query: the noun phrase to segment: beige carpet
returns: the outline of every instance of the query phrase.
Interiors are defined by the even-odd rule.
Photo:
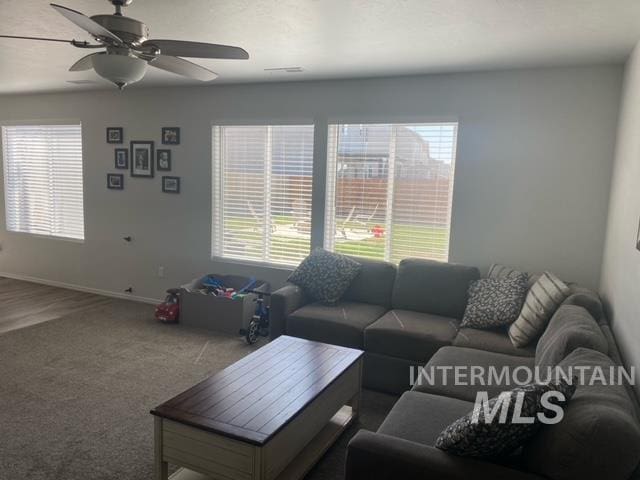
[[[153,306],[119,300],[110,300],[104,304],[43,323],[0,334],[0,478],[39,480],[148,480],[152,478],[152,419],[150,409],[252,351],[240,338],[217,335],[176,325],[164,325],[153,321]],[[341,478],[347,441],[361,427],[376,429],[395,399],[387,395],[365,392],[361,422],[345,433],[307,478],[315,480]]]

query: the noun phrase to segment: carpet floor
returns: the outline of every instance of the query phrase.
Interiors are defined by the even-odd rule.
[[[218,335],[177,325],[160,324],[153,321],[153,306],[121,300],[110,300],[103,304],[47,322],[0,334],[0,478],[39,480],[151,480],[153,464],[153,424],[150,409],[246,355],[260,345],[249,347],[240,338]],[[396,399],[392,396],[364,391],[361,420],[343,434],[306,478],[310,480],[342,479],[347,441],[361,428],[376,429]]]

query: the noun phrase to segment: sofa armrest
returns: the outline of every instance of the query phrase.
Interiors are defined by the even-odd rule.
[[[270,339],[274,339],[286,333],[286,319],[292,312],[305,305],[308,301],[302,289],[294,284],[287,284],[272,294],[270,300]]]
[[[427,479],[450,480],[486,479],[497,480],[542,480],[542,477],[492,463],[476,459],[452,455],[433,447],[387,435],[361,430],[351,440],[348,447],[346,466],[346,480],[423,480]]]

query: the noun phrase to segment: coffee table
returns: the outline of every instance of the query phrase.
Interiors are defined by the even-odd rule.
[[[172,480],[218,479],[223,480],[278,480],[302,478],[353,420],[357,418],[360,399],[363,351],[287,336],[281,336],[235,363],[152,410],[155,424],[155,480],[167,480],[169,463],[183,467],[171,476]]]

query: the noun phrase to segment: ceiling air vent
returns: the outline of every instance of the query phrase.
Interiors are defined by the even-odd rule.
[[[300,67],[278,67],[276,68],[265,68],[264,71],[271,72],[296,73],[302,73],[304,68]]]

